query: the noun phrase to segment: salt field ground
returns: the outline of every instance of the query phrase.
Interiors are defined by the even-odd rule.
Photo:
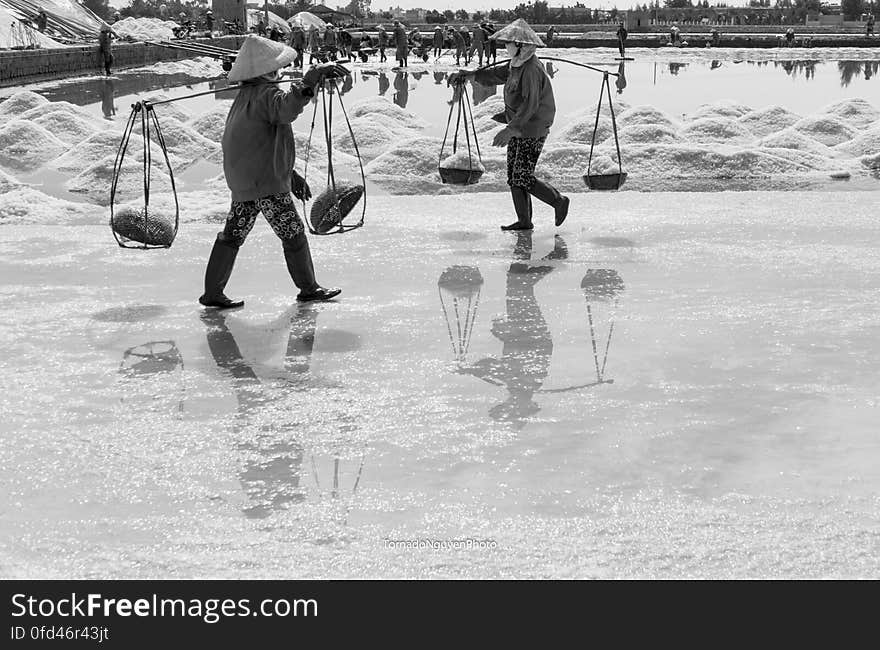
[[[880,54],[873,50],[674,50],[633,50],[624,88],[612,82],[626,184],[619,192],[586,192],[582,178],[593,134],[599,74],[553,70],[559,115],[537,170],[572,195],[571,214],[561,228],[553,228],[550,209],[536,203],[534,233],[505,233],[497,227],[513,220],[502,151],[491,147],[499,95],[470,85],[485,176],[468,188],[441,184],[436,166],[453,91],[444,84],[451,63],[413,64],[407,74],[360,63],[342,87],[368,180],[366,226],[344,235],[310,238],[320,283],[344,288],[333,303],[301,305],[285,269],[280,243],[261,218],[242,250],[227,291],[246,308],[217,314],[198,307],[206,259],[229,205],[219,144],[230,100],[216,60],[200,59],[0,91],[0,548],[0,578],[880,578],[880,441],[878,435],[880,235]],[[178,191],[181,228],[170,250],[121,250],[107,226],[113,163],[131,103],[145,97],[174,97],[205,90],[207,96],[157,107]],[[143,203],[138,143],[121,173],[116,205]],[[360,178],[353,143],[337,119],[333,166],[341,179]],[[610,111],[599,117],[595,165],[616,170]],[[549,50],[545,52],[620,72],[612,50]],[[155,166],[150,204],[155,212],[174,210],[167,173]],[[326,146],[314,142],[309,178],[317,195],[327,174]],[[295,125],[299,158],[308,139],[309,109]],[[392,542],[429,541],[415,550]]]
[[[880,284],[880,231],[877,192],[810,193],[577,194],[569,220],[556,231],[547,209],[538,209],[532,237],[497,231],[511,215],[500,195],[374,198],[363,230],[312,240],[320,280],[345,289],[337,303],[298,307],[274,234],[261,222],[245,246],[229,287],[247,306],[226,315],[205,315],[195,302],[215,225],[185,224],[171,250],[146,252],[117,249],[106,226],[5,226],[0,261],[0,339],[6,352],[0,359],[1,575],[28,578],[57,577],[598,577],[877,578],[880,532],[876,301]],[[491,540],[492,549],[395,549],[386,540]]]

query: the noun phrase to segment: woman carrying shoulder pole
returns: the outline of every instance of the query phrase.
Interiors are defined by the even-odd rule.
[[[489,37],[505,44],[510,61],[492,68],[473,71],[462,70],[449,76],[449,84],[469,79],[485,85],[504,85],[505,111],[492,118],[506,125],[495,137],[493,143],[496,147],[507,145],[507,168],[509,185],[518,222],[503,226],[501,230],[529,230],[533,229],[532,220],[531,195],[554,208],[556,227],[560,226],[566,218],[570,200],[549,184],[536,178],[534,173],[537,162],[555,117],[555,102],[550,78],[535,53],[537,47],[543,47],[541,39],[523,19],[518,19]]]
[[[255,35],[247,35],[227,78],[242,84],[227,117],[222,143],[224,172],[232,201],[223,232],[218,234],[209,258],[205,274],[205,292],[198,300],[203,306],[222,309],[244,306],[242,301],[229,299],[224,293],[239,250],[254,225],[257,215],[261,212],[281,241],[288,271],[295,285],[299,288],[298,301],[329,300],[342,290],[322,288],[316,281],[309,245],[303,223],[296,210],[291,193],[293,174],[297,187],[292,189],[307,198],[310,193],[303,179],[294,173],[295,143],[291,124],[313,97],[315,88],[328,76],[341,76],[349,71],[333,63],[312,67],[304,75],[301,84],[294,84],[289,92],[284,92],[273,81],[280,79],[280,70],[293,62],[298,54],[291,47]]]

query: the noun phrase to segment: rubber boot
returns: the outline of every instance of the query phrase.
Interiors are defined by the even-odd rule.
[[[244,301],[237,301],[229,299],[224,293],[225,287],[230,277],[238,253],[239,247],[222,239],[222,234],[218,234],[211,252],[205,272],[205,292],[198,300],[203,306],[221,309],[235,308],[244,306]]]
[[[514,230],[530,230],[533,228],[531,218],[531,200],[527,191],[523,188],[515,186],[510,186],[511,195],[513,200],[514,206],[518,221],[512,224],[500,227],[504,231]]]
[[[558,228],[564,222],[567,216],[570,202],[568,197],[561,194],[552,186],[540,180],[536,179],[532,186],[530,193],[543,202],[553,207],[555,211],[555,224]]]
[[[285,240],[283,244],[284,254],[287,267],[294,284],[301,290],[296,299],[301,302],[328,300],[341,293],[341,289],[335,288],[324,289],[316,282],[308,239],[305,233],[301,233],[291,240]]]

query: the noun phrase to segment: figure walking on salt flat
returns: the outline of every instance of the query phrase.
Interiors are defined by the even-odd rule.
[[[297,301],[329,300],[339,294],[341,289],[326,289],[317,284],[305,229],[295,207],[292,195],[292,173],[298,186],[294,190],[303,195],[311,194],[303,180],[294,172],[295,146],[291,124],[314,96],[314,90],[326,77],[347,74],[348,70],[336,64],[330,63],[313,67],[304,74],[301,85],[293,84],[289,92],[285,92],[272,82],[278,79],[280,69],[291,64],[297,57],[296,51],[286,45],[254,35],[248,35],[227,78],[232,82],[241,82],[241,87],[230,109],[222,142],[224,172],[232,197],[232,204],[223,231],[217,235],[206,269],[205,292],[198,300],[204,306],[223,309],[243,306],[244,302],[230,299],[224,293],[239,250],[254,225],[258,213],[262,213],[282,242],[286,265],[294,283],[300,290]]]
[[[449,76],[449,83],[453,84],[468,78],[484,85],[504,85],[505,111],[492,118],[506,125],[495,137],[493,142],[495,146],[507,145],[507,168],[509,184],[518,222],[503,226],[501,230],[529,230],[533,229],[531,195],[555,208],[555,226],[560,226],[566,218],[569,207],[569,198],[563,195],[551,185],[535,177],[535,167],[555,117],[555,102],[550,78],[536,55],[536,48],[544,45],[540,38],[524,20],[518,19],[489,38],[505,43],[510,62],[496,67],[472,71],[462,70]]]

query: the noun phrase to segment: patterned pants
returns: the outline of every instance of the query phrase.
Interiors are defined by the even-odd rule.
[[[259,198],[254,201],[232,202],[223,233],[224,240],[237,246],[242,245],[253,227],[258,213],[262,212],[264,216],[278,237],[283,241],[290,241],[304,232],[304,226],[296,210],[292,195],[288,193],[282,193]]]
[[[507,155],[508,185],[530,190],[536,179],[534,173],[537,162],[547,137],[533,138],[512,137],[507,146]]]

